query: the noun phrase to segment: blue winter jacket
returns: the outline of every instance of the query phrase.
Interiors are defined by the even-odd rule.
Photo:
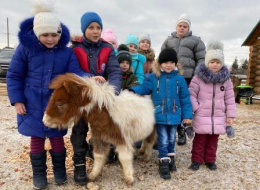
[[[43,124],[42,120],[45,109],[52,92],[48,87],[52,79],[60,74],[64,74],[67,72],[75,73],[79,75],[86,75],[86,73],[81,70],[74,52],[66,46],[70,39],[69,30],[62,24],[62,33],[58,44],[53,48],[49,49],[39,42],[33,31],[33,17],[22,22],[20,26],[20,31],[18,35],[20,43],[15,52],[10,64],[7,74],[7,83],[8,95],[12,106],[17,102],[25,103],[27,114],[25,115],[17,115],[18,131],[25,136],[34,136],[43,138],[47,136],[49,138],[66,135],[67,130],[50,129]]]
[[[145,78],[143,67],[143,65],[146,61],[146,57],[143,55],[139,53],[131,53],[132,60],[132,64],[133,72],[137,78],[140,85],[141,84],[144,82]]]
[[[170,73],[162,72],[159,70],[156,72],[152,73],[146,81],[141,85],[131,88],[135,93],[143,95],[151,95],[155,108],[156,125],[157,124],[172,125],[176,125],[181,123],[182,119],[192,119],[192,108],[189,91],[185,80],[183,76],[179,75],[177,70],[175,70]],[[155,74],[160,73],[157,75]]]

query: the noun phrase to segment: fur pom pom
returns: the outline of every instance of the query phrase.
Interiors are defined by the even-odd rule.
[[[207,51],[211,50],[215,50],[218,49],[222,51],[224,50],[224,46],[222,42],[218,41],[210,41],[209,43],[208,41],[207,47]]]
[[[124,44],[120,44],[118,47],[118,51],[123,51],[121,50],[128,51],[129,51],[129,48]]]
[[[37,13],[44,12],[53,12],[55,8],[55,5],[54,7],[56,0],[34,0],[33,2],[33,6],[32,11],[35,16]]]

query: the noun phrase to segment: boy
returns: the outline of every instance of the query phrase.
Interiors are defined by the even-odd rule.
[[[167,48],[162,50],[160,54],[158,59],[153,66],[153,72],[146,81],[142,85],[131,88],[130,90],[138,94],[145,95],[151,94],[152,99],[155,107],[156,127],[157,132],[158,136],[158,149],[159,153],[158,157],[159,161],[159,171],[161,178],[166,179],[171,179],[170,171],[176,171],[176,168],[174,160],[175,152],[175,144],[177,125],[181,123],[183,119],[185,123],[191,123],[192,115],[192,110],[189,93],[187,85],[183,76],[179,75],[177,70],[176,65],[178,61],[176,52],[171,48]]]
[[[118,94],[121,90],[122,78],[122,73],[119,66],[115,53],[114,48],[108,42],[101,40],[101,34],[103,27],[102,21],[100,17],[97,13],[93,12],[87,12],[81,16],[81,28],[83,36],[76,41],[72,46],[72,48],[75,52],[82,69],[91,75],[95,80],[100,82],[104,82],[108,80],[110,84],[115,86],[116,93]],[[78,124],[73,127],[71,138],[71,142],[73,146],[74,155],[73,157],[75,170],[74,171],[74,180],[77,184],[81,185],[85,185],[87,183],[86,166],[85,167],[86,162],[85,155],[87,153],[91,154],[91,152],[87,152],[88,145],[86,141],[86,138],[88,130],[88,126],[85,125],[85,121],[81,119]]]

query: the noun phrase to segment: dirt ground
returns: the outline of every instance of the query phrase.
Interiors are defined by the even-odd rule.
[[[72,155],[71,145],[69,141],[69,137],[70,131],[65,137],[66,145],[68,152],[66,160],[67,164],[68,182],[62,186],[57,186],[54,184],[49,155],[48,156],[48,189],[63,190],[75,189],[79,190],[90,189],[100,189],[104,190],[109,189],[141,189],[145,190],[156,189],[202,189],[209,190],[213,189],[252,190],[260,189],[260,108],[260,103],[250,105],[241,105],[237,104],[237,118],[234,126],[236,134],[235,138],[230,139],[225,136],[220,136],[217,157],[217,171],[209,171],[204,165],[197,171],[192,171],[188,168],[190,164],[191,151],[192,140],[188,140],[187,145],[181,147],[176,145],[176,158],[177,172],[172,173],[172,179],[166,181],[160,178],[156,161],[157,153],[154,149],[151,161],[147,163],[143,163],[138,159],[134,161],[135,175],[135,182],[133,187],[129,188],[125,185],[122,170],[119,163],[111,164],[105,166],[100,176],[96,181],[85,186],[77,186],[73,181],[73,163],[71,159]],[[32,174],[29,157],[29,138],[19,134],[16,125],[16,115],[13,107],[10,106],[7,96],[1,95],[0,98],[0,177],[0,189],[6,190],[23,189],[32,189]],[[49,149],[48,142],[45,148]],[[91,166],[91,161],[87,164]],[[91,167],[87,167],[90,172]]]

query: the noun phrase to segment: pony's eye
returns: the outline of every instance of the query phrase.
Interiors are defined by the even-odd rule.
[[[57,107],[61,107],[65,104],[61,103],[57,103],[56,105]]]

